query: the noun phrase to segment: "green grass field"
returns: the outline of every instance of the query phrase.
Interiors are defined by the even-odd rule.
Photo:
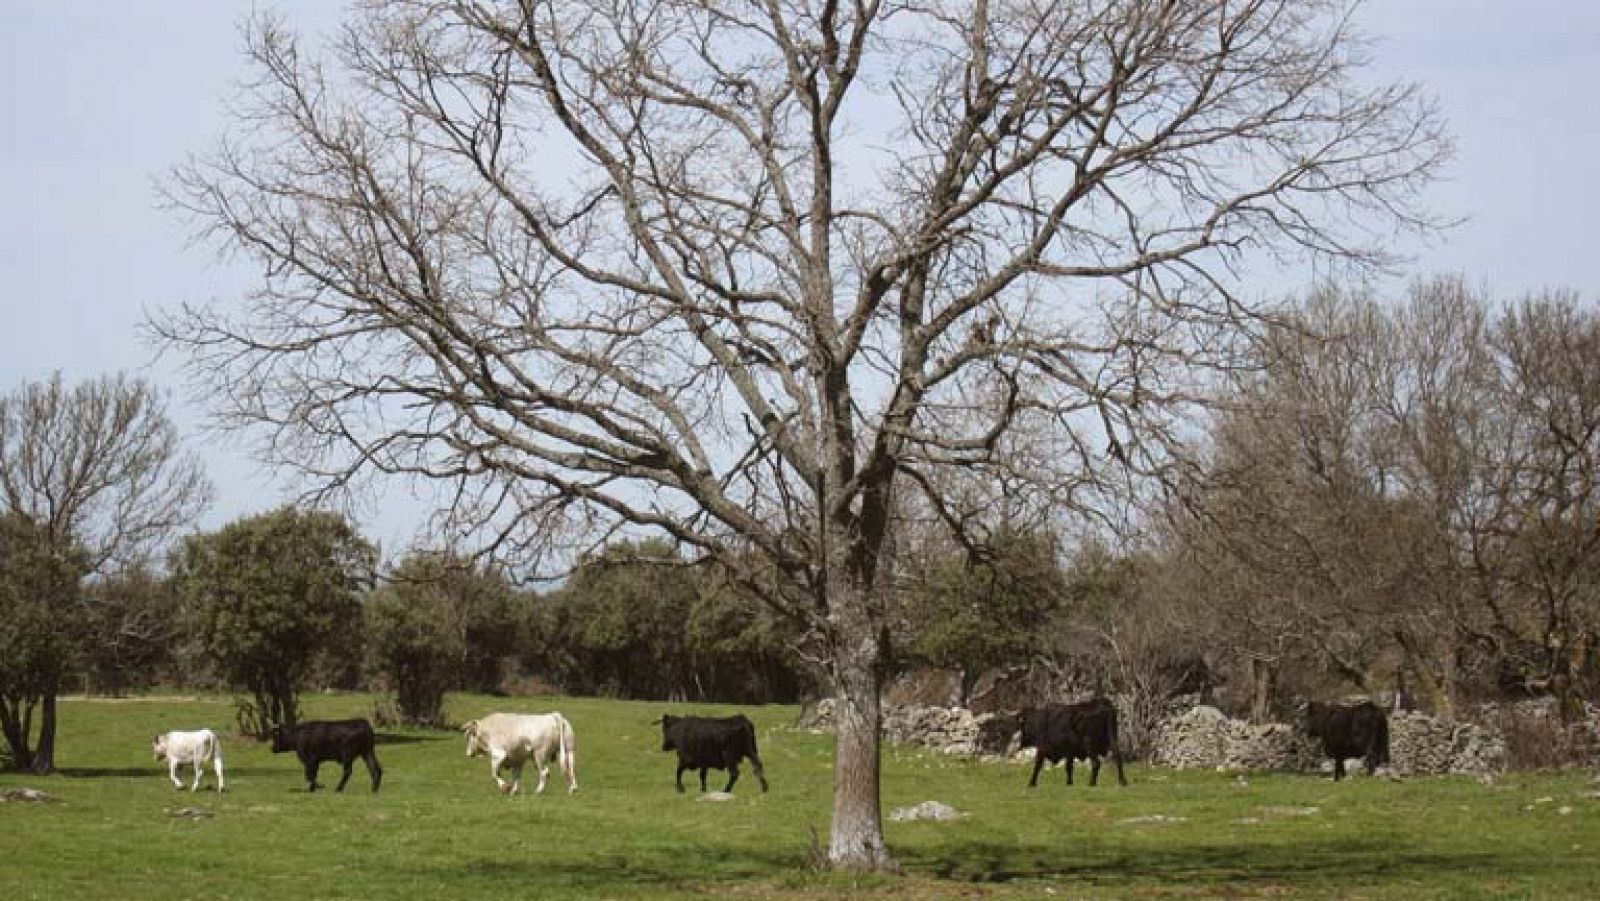
[[[855,878],[810,870],[811,828],[827,837],[831,739],[790,729],[794,708],[744,708],[756,721],[772,792],[762,796],[747,771],[730,803],[704,802],[672,791],[673,762],[650,723],[667,705],[579,699],[499,699],[453,696],[447,709],[459,721],[493,710],[562,710],[577,730],[580,794],[567,796],[554,776],[547,796],[497,796],[482,758],[468,760],[457,733],[387,733],[378,751],[386,771],[383,792],[372,796],[360,762],[345,794],[305,793],[297,761],[232,735],[231,706],[226,698],[64,702],[56,777],[0,774],[0,788],[40,787],[59,803],[0,803],[0,899],[203,898],[462,898],[730,896],[739,897],[1193,897],[1600,897],[1600,806],[1586,772],[1511,775],[1492,787],[1454,777],[1334,782],[1310,776],[1266,775],[1240,782],[1230,775],[1130,767],[1131,786],[1066,787],[1058,768],[1029,793],[1026,765],[970,762],[892,747],[886,752],[885,809],[939,800],[969,814],[957,823],[886,823],[890,843],[907,870],[906,877]],[[223,733],[230,791],[175,792],[148,750],[154,732],[204,725]],[[365,714],[365,696],[313,696],[304,701],[308,718]],[[210,813],[201,819],[170,815],[187,806]],[[734,708],[675,706],[678,712],[723,712]],[[337,765],[323,769],[323,782],[337,780]]]

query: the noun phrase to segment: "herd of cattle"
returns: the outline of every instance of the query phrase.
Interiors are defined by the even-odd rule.
[[[463,725],[468,757],[488,756],[491,776],[502,794],[520,794],[523,767],[531,760],[540,773],[535,792],[544,792],[551,762],[558,764],[570,792],[578,791],[574,730],[566,717],[554,712],[543,714],[493,713]],[[1111,756],[1120,784],[1127,785],[1117,738],[1117,709],[1108,699],[1097,698],[1075,704],[1051,704],[1019,712],[1020,747],[1035,749],[1035,761],[1028,787],[1035,788],[1042,767],[1064,761],[1067,785],[1073,784],[1073,762],[1081,759],[1091,761],[1091,786],[1097,785],[1102,757]],[[662,751],[677,752],[676,791],[684,793],[683,772],[697,769],[704,793],[709,769],[725,770],[730,776],[723,792],[730,792],[739,778],[739,764],[747,758],[764,793],[768,788],[752,722],[742,714],[719,718],[667,715],[655,722],[662,727]],[[344,790],[356,759],[364,760],[374,793],[379,790],[384,772],[375,753],[376,735],[366,718],[335,721],[312,721],[272,730],[271,749],[274,753],[295,752],[303,767],[308,792],[318,789],[317,775],[322,762],[337,761],[344,770],[335,791]],[[1305,728],[1334,762],[1334,780],[1343,779],[1345,758],[1362,758],[1369,775],[1389,760],[1389,735],[1386,714],[1371,702],[1345,706],[1310,702],[1304,709]],[[214,769],[218,791],[226,790],[220,741],[211,729],[170,731],[154,737],[154,759],[168,762],[171,782],[181,791],[180,766],[191,765],[195,771],[190,791],[198,790],[207,764]],[[500,775],[508,768],[512,777],[509,783]]]

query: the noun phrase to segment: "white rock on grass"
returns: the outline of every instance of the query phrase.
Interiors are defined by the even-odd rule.
[[[940,802],[930,800],[911,807],[899,808],[892,811],[888,817],[893,821],[920,821],[924,820],[939,821],[949,821],[961,818],[966,815],[951,807]]]

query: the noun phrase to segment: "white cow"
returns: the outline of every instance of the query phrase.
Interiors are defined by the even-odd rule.
[[[534,714],[510,714],[496,712],[462,726],[467,738],[467,753],[469,757],[488,754],[491,766],[491,774],[502,793],[516,794],[520,792],[522,767],[531,758],[540,770],[536,793],[544,793],[551,758],[557,759],[569,785],[569,793],[578,791],[575,769],[574,735],[571,725],[560,713]],[[508,785],[500,776],[501,766],[510,766],[514,780]]]
[[[181,790],[183,784],[178,775],[180,764],[191,764],[194,768],[194,779],[191,792],[197,790],[202,780],[205,764],[209,761],[214,769],[219,793],[225,790],[224,770],[220,743],[213,731],[208,728],[190,731],[172,731],[158,735],[154,738],[153,747],[154,756],[157,761],[167,760],[169,764],[169,775],[175,787]]]

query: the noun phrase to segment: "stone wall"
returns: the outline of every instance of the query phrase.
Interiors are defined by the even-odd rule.
[[[917,705],[888,707],[884,712],[883,733],[890,742],[917,745],[948,754],[988,756],[1015,753],[1018,727],[1014,716],[992,713],[975,714],[966,708]],[[820,731],[832,731],[835,699],[822,699],[803,706],[798,727]]]
[[[1392,766],[1399,773],[1431,774],[1441,773],[1488,774],[1504,770],[1506,765],[1506,745],[1503,739],[1486,728],[1469,723],[1448,721],[1417,712],[1401,711],[1390,715],[1390,745]]]
[[[1312,770],[1331,765],[1321,755],[1320,748],[1301,732],[1285,724],[1256,724],[1229,718],[1213,707],[1195,707],[1162,721],[1151,762],[1177,768],[1209,768],[1231,770]],[[1390,767],[1396,774],[1482,774],[1503,771],[1506,762],[1505,743],[1488,728],[1468,723],[1447,721],[1417,712],[1401,712],[1390,715]]]
[[[1311,771],[1331,766],[1311,738],[1283,723],[1256,724],[1228,717],[1215,707],[1195,706],[1165,718],[1157,729],[1149,762],[1179,769],[1197,768],[1249,771]],[[1498,772],[1506,767],[1506,743],[1489,728],[1469,723],[1447,721],[1416,712],[1401,712],[1390,715],[1391,770],[1398,774],[1482,774]],[[1011,757],[1018,752],[1018,722],[1013,714],[975,713],[960,707],[905,705],[885,709],[883,733],[891,742],[921,746],[946,754]],[[835,700],[825,699],[803,706],[799,727],[831,732]]]
[[[1307,770],[1317,767],[1317,751],[1306,736],[1283,724],[1254,724],[1228,717],[1215,707],[1196,706],[1167,718],[1158,725],[1152,748],[1151,763],[1180,769],[1195,768],[1238,770]]]

